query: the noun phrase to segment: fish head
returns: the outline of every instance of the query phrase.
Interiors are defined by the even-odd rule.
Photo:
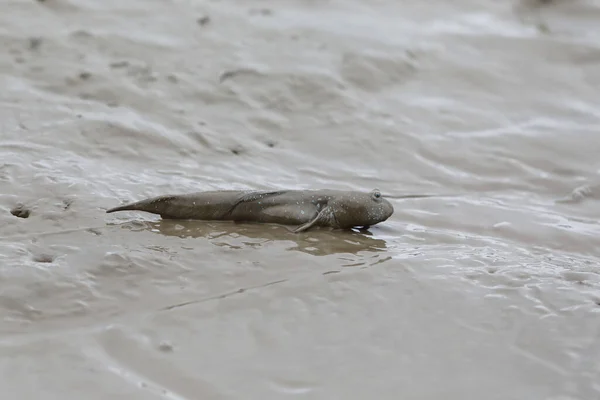
[[[386,220],[393,214],[394,209],[391,203],[386,199],[382,195],[378,189],[375,189],[370,192],[351,192],[345,193],[335,198],[328,205],[331,209],[339,227],[339,228],[346,229],[354,227],[371,226]]]

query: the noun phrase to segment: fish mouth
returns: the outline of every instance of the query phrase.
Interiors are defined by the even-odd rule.
[[[388,219],[393,215],[394,211],[393,205],[388,201],[387,200],[384,202],[383,213],[383,217],[384,215],[383,221],[387,220]]]

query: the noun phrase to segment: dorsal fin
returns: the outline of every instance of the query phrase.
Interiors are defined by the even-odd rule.
[[[266,198],[283,194],[289,191],[287,190],[280,190],[278,191],[253,191],[245,193],[238,198],[235,202],[229,209],[226,214],[230,214],[238,206],[243,203],[259,200]]]
[[[289,190],[280,190],[278,191],[256,191],[248,192],[244,194],[236,201],[236,205],[244,202],[248,202],[257,200],[278,195],[285,194]]]

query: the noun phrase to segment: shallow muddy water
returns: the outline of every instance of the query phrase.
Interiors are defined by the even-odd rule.
[[[600,108],[600,2],[582,0],[545,2],[342,0],[334,1],[2,0],[0,18],[0,372],[2,399],[428,399],[497,399],[584,400],[600,398]],[[396,213],[367,232],[318,229],[295,235],[283,226],[190,221],[166,221],[149,214],[129,212],[106,215],[105,210],[125,202],[165,194],[220,189],[348,189],[369,191],[377,186],[386,195],[434,194],[429,198],[391,199]]]

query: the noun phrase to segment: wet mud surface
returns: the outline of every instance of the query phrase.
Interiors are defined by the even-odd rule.
[[[0,305],[0,377],[5,399],[366,399],[398,399],[495,399],[586,400],[600,397],[600,232],[599,171],[600,4],[594,1],[449,2],[341,1],[164,1],[12,0],[4,2],[0,16]],[[369,191],[376,187],[390,196],[396,212],[389,220],[364,232],[317,229],[298,234],[278,225],[166,220],[144,213],[105,214],[107,208],[153,196],[217,189],[344,189]]]

